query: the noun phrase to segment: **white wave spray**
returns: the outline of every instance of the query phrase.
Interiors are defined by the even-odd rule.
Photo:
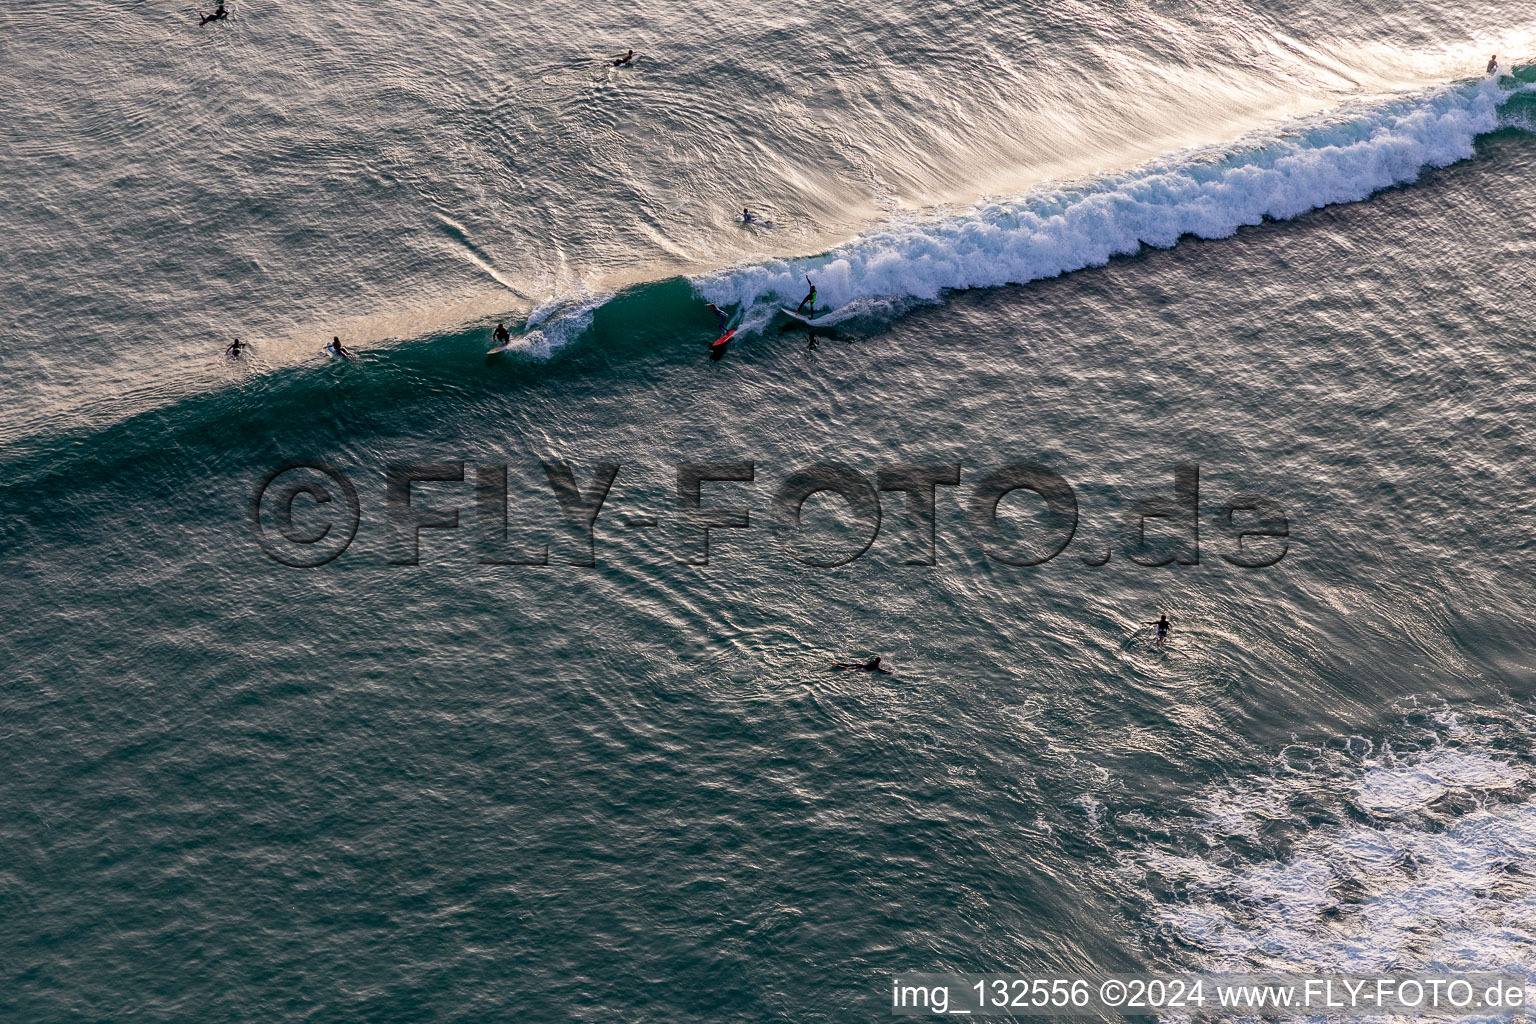
[[[856,238],[823,255],[725,269],[691,278],[694,288],[706,301],[744,307],[746,329],[761,328],[778,305],[797,302],[804,293],[806,274],[816,282],[822,303],[839,312],[870,303],[896,313],[916,302],[937,300],[945,291],[1023,283],[1106,263],[1112,256],[1132,254],[1143,246],[1172,247],[1184,234],[1210,239],[1229,237],[1242,226],[1292,218],[1327,205],[1359,201],[1383,189],[1412,182],[1427,168],[1441,167],[1471,157],[1476,136],[1501,128],[1499,108],[1509,97],[1530,87],[1490,77],[1339,111],[1240,140],[1233,146],[1186,151],[1125,173],[1075,185],[1059,185],[1007,200],[981,204],[965,212],[894,222]]]

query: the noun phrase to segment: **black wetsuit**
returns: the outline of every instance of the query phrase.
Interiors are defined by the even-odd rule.
[[[889,674],[889,670],[882,667],[880,663],[882,659],[877,656],[864,663],[834,663],[830,666],[830,670],[848,670]]]
[[[498,324],[493,334],[493,342],[498,347],[502,346],[510,342],[510,334],[503,324]]]

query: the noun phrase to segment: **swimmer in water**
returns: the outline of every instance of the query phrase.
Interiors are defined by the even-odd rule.
[[[809,292],[796,309],[797,314],[802,311],[808,302],[811,307],[811,315],[814,316],[815,312],[815,305],[817,297],[817,290],[815,285],[807,275],[806,280],[809,287]]]
[[[881,657],[877,656],[864,663],[848,663],[834,662],[829,666],[829,670],[848,670],[875,673],[890,674],[888,670],[881,667]]]
[[[742,213],[742,222],[749,224],[754,223],[754,218],[749,209],[749,208],[744,207]]]
[[[1154,622],[1147,623],[1155,626],[1155,643],[1160,647],[1164,646],[1171,630],[1171,623],[1165,613],[1161,613],[1159,619]]]
[[[501,347],[510,343],[510,334],[504,323],[498,322],[493,334],[493,342],[496,347]]]
[[[1490,75],[1496,73],[1498,66],[1498,58],[1496,54],[1491,56],[1486,68],[1486,72]]]
[[[635,52],[631,48],[625,55],[613,61],[613,67],[626,66],[631,63]]]
[[[233,359],[238,359],[242,358],[244,350],[250,347],[248,343],[243,343],[236,337],[233,342],[226,348],[226,355]]]

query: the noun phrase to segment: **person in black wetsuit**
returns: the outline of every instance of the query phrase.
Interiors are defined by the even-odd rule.
[[[333,354],[340,357],[349,359],[354,358],[354,354],[345,349],[340,341],[339,337],[333,337],[332,343],[327,346],[327,350]]]
[[[635,52],[631,48],[624,56],[613,61],[613,66],[626,66],[631,63]]]
[[[214,12],[208,15],[200,15],[200,25],[206,24],[210,21],[223,19],[227,17],[227,12],[223,0],[220,0]]]
[[[876,656],[864,663],[850,663],[834,662],[829,666],[829,670],[849,670],[874,673],[889,674],[889,670],[881,667],[881,657]]]
[[[712,361],[718,361],[723,357],[729,345],[729,341],[726,337],[729,315],[717,305],[713,303],[707,303],[708,308],[714,313],[717,319],[717,326],[721,336],[711,344],[710,355]]]
[[[749,209],[750,208],[743,207],[742,218],[743,223],[749,224],[754,223],[754,218]]]
[[[1160,647],[1165,644],[1171,630],[1171,623],[1165,613],[1160,613],[1160,618],[1153,622],[1147,623],[1155,626],[1155,643]]]
[[[504,323],[498,322],[493,334],[493,342],[495,347],[502,347],[510,342],[510,334]]]
[[[250,347],[248,343],[243,343],[236,337],[231,344],[226,349],[226,355],[233,359],[238,359],[242,358],[244,350]]]
[[[808,302],[811,306],[811,315],[814,316],[815,312],[815,306],[817,295],[817,290],[815,285],[807,275],[806,280],[809,287],[809,291],[807,295],[801,302],[797,308],[796,312],[798,313],[802,311]]]

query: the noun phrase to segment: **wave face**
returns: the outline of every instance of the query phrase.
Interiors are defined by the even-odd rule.
[[[1416,180],[1423,171],[1472,157],[1475,137],[1500,128],[1500,106],[1516,93],[1490,78],[1298,123],[1265,136],[1251,136],[1226,149],[1199,149],[1085,184],[1046,188],[1024,196],[982,204],[962,214],[891,223],[820,256],[799,260],[778,260],[694,277],[696,291],[711,302],[748,307],[750,324],[765,323],[764,309],[797,301],[805,291],[804,277],[813,277],[823,301],[843,312],[831,319],[845,318],[848,312],[938,299],[944,291],[1024,283],[1106,263],[1112,256],[1134,254],[1144,246],[1169,248],[1185,235],[1217,240],[1266,219],[1286,220],[1327,205],[1359,201],[1379,191]]]
[[[1131,181],[1101,176],[1315,114],[1479,72],[1492,49],[1517,58],[1533,51],[1536,15],[1492,0],[1407,7],[1289,0],[1258,9],[1208,0],[963,0],[918,8],[903,2],[770,10],[729,0],[582,7],[548,0],[516,4],[515,17],[498,17],[479,1],[250,5],[200,27],[190,9],[79,0],[67,31],[39,4],[9,4],[0,65],[0,327],[4,332],[8,401],[0,403],[0,443],[109,422],[226,385],[218,355],[235,335],[271,366],[312,364],[317,349],[336,334],[362,352],[510,323],[551,302],[731,267],[761,268],[721,292],[766,296],[777,261],[830,250],[851,238],[846,281],[829,269],[829,299],[923,294],[1082,264],[1130,239],[1220,228],[1139,193],[1126,201],[1155,213],[1156,224],[1068,225],[1036,265],[1004,240],[963,235],[1017,232],[1050,194],[1077,203],[1103,190],[1099,217],[1134,220],[1112,195]],[[992,195],[1031,196],[959,219],[946,235],[924,212]],[[553,322],[523,349],[537,359],[592,331]],[[610,54],[636,49],[629,68],[612,66]],[[1043,182],[1092,181],[1073,192]]]

